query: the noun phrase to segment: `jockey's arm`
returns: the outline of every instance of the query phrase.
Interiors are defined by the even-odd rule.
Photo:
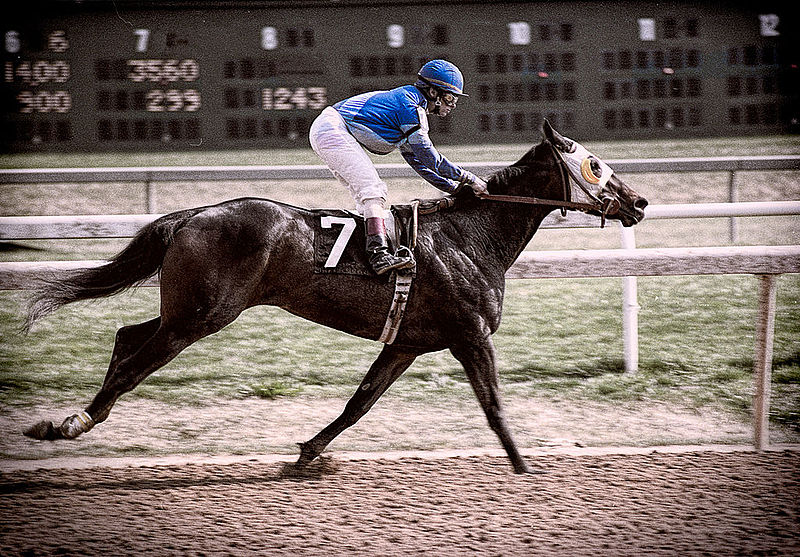
[[[425,129],[421,128],[408,136],[407,141],[400,146],[400,152],[408,164],[424,179],[437,188],[447,193],[454,193],[463,184],[470,184],[479,180],[474,174],[453,164],[438,152],[433,145]]]

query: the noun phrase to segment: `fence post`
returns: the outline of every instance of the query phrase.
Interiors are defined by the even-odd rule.
[[[623,335],[625,372],[638,372],[639,351],[638,340],[638,314],[639,310],[637,276],[627,276],[623,279]],[[630,227],[624,227],[620,225],[621,231],[621,243],[623,249],[636,249],[634,228]]]
[[[154,194],[152,188],[152,177],[150,173],[147,173],[145,180],[145,209],[146,213],[151,214],[155,212],[155,203]]]
[[[756,340],[754,364],[754,373],[755,389],[753,405],[754,411],[754,443],[756,450],[760,451],[769,448],[769,415],[771,380],[774,335],[777,275],[758,275],[759,283],[759,306],[756,330]]]
[[[729,177],[728,186],[729,194],[728,198],[730,203],[734,203],[738,202],[738,191],[736,185],[736,179],[735,171],[731,170],[729,173]],[[736,217],[730,217],[729,222],[729,235],[731,244],[736,244],[738,241],[738,222]]]

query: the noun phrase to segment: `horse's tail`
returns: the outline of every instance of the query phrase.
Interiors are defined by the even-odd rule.
[[[204,210],[204,208],[195,208],[176,212],[165,215],[143,227],[123,250],[109,261],[101,266],[74,271],[55,279],[40,279],[41,284],[36,290],[29,304],[27,317],[24,329],[28,331],[34,322],[64,305],[78,301],[112,296],[125,290],[138,285],[158,272],[161,268],[165,254],[176,232],[193,216]]]

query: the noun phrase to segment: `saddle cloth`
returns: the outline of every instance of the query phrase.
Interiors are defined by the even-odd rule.
[[[340,273],[373,276],[377,279],[382,279],[372,272],[365,253],[365,233],[364,218],[352,212],[341,210],[317,210],[314,221],[314,270],[318,273]],[[392,249],[396,250],[401,247],[408,248],[413,254],[417,238],[418,215],[430,213],[453,206],[454,199],[445,197],[438,200],[421,201],[417,199],[409,205],[394,205],[386,217],[387,233]],[[386,344],[392,344],[397,336],[404,314],[416,268],[384,275],[383,281],[394,275],[395,286],[394,295],[382,332],[377,340]]]
[[[371,276],[378,278],[371,269],[365,250],[366,238],[364,219],[361,215],[346,210],[314,209],[314,272]],[[386,217],[387,236],[392,250],[397,250],[401,245],[413,250],[416,238],[416,216],[417,202],[410,204],[392,206]]]

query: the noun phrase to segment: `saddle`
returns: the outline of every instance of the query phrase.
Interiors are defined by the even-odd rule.
[[[373,273],[364,249],[366,241],[364,219],[361,215],[350,211],[337,209],[318,209],[311,211],[315,214],[314,225],[314,273],[346,274],[366,276],[372,276],[377,280],[387,280],[389,276],[379,277]],[[413,253],[416,246],[419,214],[429,214],[454,205],[453,198],[446,197],[441,199],[429,200],[415,200],[408,204],[392,205],[386,219],[387,236],[393,250],[408,249]]]
[[[395,272],[381,276],[375,275],[369,264],[365,249],[365,234],[364,217],[352,212],[343,210],[314,210],[314,273],[334,273],[369,276],[377,280],[385,281],[394,276],[395,288],[393,300],[382,332],[378,340],[389,345],[394,341],[403,318],[413,279],[415,275],[415,268]],[[413,253],[416,246],[418,227],[418,215],[432,213],[442,209],[452,207],[456,201],[452,198],[447,197],[439,199],[422,201],[416,200],[409,204],[393,205],[386,217],[387,236],[394,251],[406,249]]]

